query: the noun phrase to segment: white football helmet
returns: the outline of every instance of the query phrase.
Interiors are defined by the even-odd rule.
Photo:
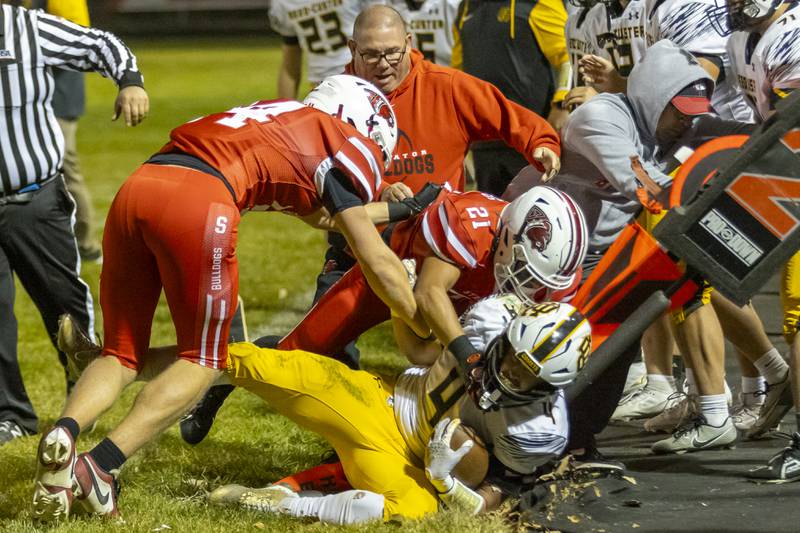
[[[505,331],[488,344],[485,355],[485,364],[480,379],[480,390],[477,396],[478,407],[485,410],[522,405],[548,397],[554,392],[572,382],[580,369],[584,366],[591,352],[591,327],[583,315],[570,304],[547,302],[523,309],[520,314],[513,318]],[[513,372],[531,372],[538,380],[523,379],[514,381]],[[518,383],[534,381],[528,388],[522,388]]]
[[[498,291],[513,292],[525,303],[530,305],[547,297],[546,289],[558,290],[568,288],[573,282],[578,268],[584,260],[588,244],[588,231],[582,210],[568,195],[551,187],[537,185],[506,206],[501,215],[501,225],[498,243],[494,256],[494,272]]]
[[[397,139],[398,133],[394,112],[390,103],[379,89],[370,83],[358,77],[341,74],[327,77],[309,93],[303,101],[305,105],[313,107],[353,125],[360,133],[376,142],[383,152],[385,170],[390,163]]]

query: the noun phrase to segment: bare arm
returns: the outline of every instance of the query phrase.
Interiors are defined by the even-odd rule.
[[[446,347],[455,338],[464,335],[455,310],[448,294],[448,290],[454,286],[461,274],[460,269],[453,265],[435,257],[427,257],[423,264],[414,291],[419,311],[439,341]]]
[[[442,345],[437,342],[436,339],[423,339],[419,337],[410,329],[406,323],[397,317],[392,317],[392,325],[395,339],[401,352],[412,364],[420,366],[431,366],[436,360],[442,352]]]
[[[309,215],[299,217],[302,221],[315,228],[329,231],[340,232],[326,208],[322,208]],[[364,205],[367,215],[375,226],[388,223],[389,219],[388,206],[386,202],[375,202]]]
[[[357,259],[370,286],[380,299],[419,336],[425,338],[431,333],[418,311],[414,296],[409,286],[407,273],[398,257],[387,247],[376,230],[363,206],[358,206],[341,211],[334,216],[334,221],[343,234]]]
[[[281,48],[282,54],[282,60],[279,72],[278,81],[278,98],[287,99],[296,99],[298,95],[298,91],[300,82],[302,58],[302,50],[298,44],[288,44],[284,43]]]

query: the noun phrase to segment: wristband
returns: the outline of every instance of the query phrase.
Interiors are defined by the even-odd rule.
[[[457,509],[466,511],[473,515],[478,513],[484,508],[484,501],[482,496],[465,485],[459,480],[451,476],[447,476],[446,480],[437,480],[438,486],[444,486],[443,483],[447,483],[450,488],[439,494],[439,497],[448,509]],[[431,480],[432,484],[435,482]]]
[[[452,353],[461,366],[466,365],[471,365],[477,362],[480,355],[479,351],[473,346],[466,335],[461,335],[450,342],[447,349]]]
[[[403,203],[399,202],[388,202],[387,205],[389,222],[395,222],[405,220],[409,218],[413,214],[413,210],[407,205]]]

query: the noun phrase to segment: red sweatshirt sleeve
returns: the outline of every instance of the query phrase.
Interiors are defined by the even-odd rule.
[[[558,135],[545,119],[537,114],[509,100],[494,85],[462,72],[455,72],[452,77],[452,85],[453,103],[459,123],[465,135],[472,140],[502,140],[520,153],[539,170],[543,170],[540,164],[532,159],[534,148],[547,147],[560,156],[560,141]]]

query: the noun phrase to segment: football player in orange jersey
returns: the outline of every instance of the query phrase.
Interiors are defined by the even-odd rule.
[[[426,337],[430,331],[420,317],[401,262],[380,238],[364,205],[375,198],[396,139],[396,125],[391,106],[377,88],[358,78],[342,75],[327,78],[304,101],[263,101],[197,119],[172,130],[170,142],[126,180],[111,206],[105,227],[100,296],[106,329],[103,355],[88,366],[68,398],[62,416],[40,441],[33,507],[34,516],[48,521],[68,516],[74,497],[90,514],[118,515],[116,475],[125,460],[176,420],[225,369],[230,322],[237,302],[238,268],[235,252],[238,222],[242,213],[251,210],[284,210],[314,222],[330,217],[343,233],[375,291],[417,333]],[[90,424],[115,402],[122,390],[135,379],[147,358],[152,318],[163,286],[177,332],[179,358],[143,388],[126,418],[90,452],[76,455],[75,442],[81,428]],[[318,215],[323,206],[327,211],[325,218]],[[396,207],[385,218],[397,216]]]

